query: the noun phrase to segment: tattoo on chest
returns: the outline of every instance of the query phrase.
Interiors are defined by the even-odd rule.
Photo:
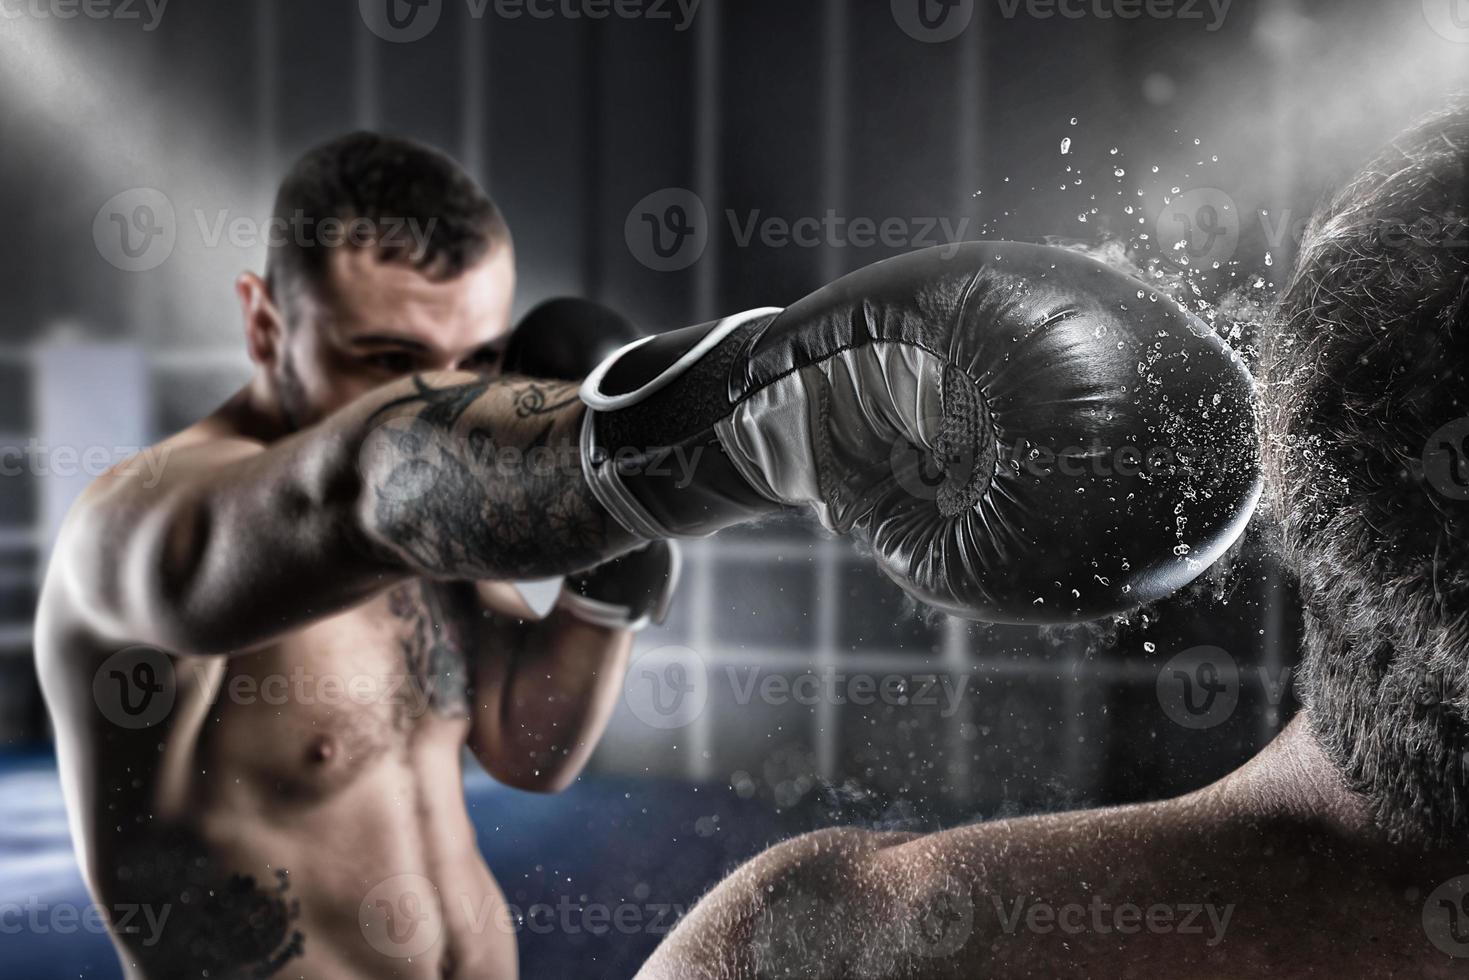
[[[450,590],[419,582],[397,586],[388,596],[390,612],[404,625],[400,642],[407,674],[426,696],[429,707],[440,717],[467,717],[469,709],[468,691],[470,672],[467,653],[469,646],[465,617],[474,613],[469,597],[456,595]]]
[[[376,429],[389,459],[368,476],[375,495],[375,520],[391,541],[425,571],[475,579],[526,577],[559,571],[572,564],[595,562],[606,539],[605,516],[582,479],[575,444],[553,434],[562,413],[577,401],[574,385],[524,379],[484,380],[436,389],[415,377],[417,392],[384,406],[377,415],[408,405],[417,407],[416,416],[396,416]],[[508,396],[515,418],[498,437],[487,428],[455,429],[471,406],[495,386]]]

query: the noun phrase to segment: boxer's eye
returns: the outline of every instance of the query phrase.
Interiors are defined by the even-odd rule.
[[[366,358],[366,362],[376,370],[394,374],[405,374],[410,373],[416,369],[416,362],[411,355],[399,352],[384,352],[371,355]]]
[[[502,351],[490,349],[477,352],[462,363],[463,370],[476,371],[492,370],[499,366],[502,358]]]

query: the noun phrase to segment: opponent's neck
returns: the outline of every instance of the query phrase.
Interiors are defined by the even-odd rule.
[[[1309,716],[1304,710],[1272,742],[1241,768],[1186,799],[1216,818],[1292,822],[1309,833],[1325,834],[1339,842],[1356,846],[1365,855],[1374,854],[1401,872],[1413,867],[1436,867],[1450,861],[1469,861],[1469,845],[1444,845],[1393,837],[1373,819],[1368,801],[1350,788],[1313,733]]]
[[[1338,832],[1356,838],[1370,837],[1377,833],[1365,801],[1348,787],[1341,774],[1322,749],[1311,729],[1307,715],[1303,710],[1285,729],[1250,761],[1205,791],[1215,801],[1252,815],[1294,817],[1328,825]]]

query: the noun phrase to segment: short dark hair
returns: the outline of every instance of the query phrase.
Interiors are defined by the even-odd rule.
[[[1469,831],[1469,503],[1436,487],[1429,441],[1444,425],[1469,416],[1469,101],[1460,98],[1401,135],[1313,218],[1263,352],[1261,385],[1268,499],[1280,525],[1285,555],[1298,577],[1306,609],[1301,694],[1318,738],[1354,788],[1366,795],[1380,824],[1401,835],[1442,839]]]
[[[369,243],[385,261],[406,262],[436,280],[451,280],[480,261],[494,247],[510,238],[498,207],[467,172],[447,155],[411,140],[359,130],[310,148],[292,167],[281,183],[272,214],[279,228],[306,228],[306,234],[285,233],[271,242],[265,274],[274,297],[284,305],[301,285],[316,290],[323,282],[330,247],[316,231],[326,219],[366,226]]]

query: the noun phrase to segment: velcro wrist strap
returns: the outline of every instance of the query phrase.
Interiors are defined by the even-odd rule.
[[[580,435],[580,451],[584,478],[593,495],[614,520],[633,536],[648,541],[672,538],[676,536],[659,522],[631,493],[624,485],[614,459],[608,458],[596,448],[594,434],[595,412],[586,410]]]

